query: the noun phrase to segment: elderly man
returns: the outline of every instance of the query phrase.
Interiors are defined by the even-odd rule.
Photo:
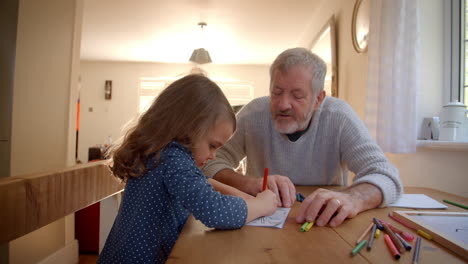
[[[255,99],[244,107],[237,115],[237,129],[232,138],[218,152],[218,157],[204,167],[205,174],[221,182],[235,187],[254,196],[261,191],[263,170],[269,167],[268,188],[277,194],[279,206],[290,207],[295,200],[295,185],[348,185],[348,168],[355,173],[353,184],[342,191],[319,189],[308,196],[303,202],[296,218],[297,223],[315,220],[317,226],[338,226],[347,218],[351,218],[366,210],[391,203],[401,195],[402,188],[397,169],[389,163],[382,151],[369,134],[365,126],[348,104],[336,98],[327,97],[323,89],[326,70],[326,65],[318,56],[303,48],[287,49],[279,55],[270,67],[270,96]],[[245,156],[247,163],[245,176],[233,170]]]

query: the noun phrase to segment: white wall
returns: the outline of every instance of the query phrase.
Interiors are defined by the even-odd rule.
[[[82,61],[81,66],[81,80],[80,99],[81,105],[79,141],[79,159],[83,162],[88,161],[88,148],[100,144],[106,144],[109,136],[114,140],[122,136],[122,127],[138,114],[138,92],[140,77],[173,77],[188,73],[193,66],[189,64],[136,63],[130,62],[104,62]],[[255,87],[254,97],[267,95],[269,82],[268,71],[268,66],[264,65],[204,65],[203,69],[207,71],[209,77],[217,77],[251,81]],[[105,80],[112,80],[112,100],[104,100],[104,86]]]
[[[69,158],[68,146],[73,130],[69,127],[73,122],[71,118],[70,107],[75,101],[72,96],[71,89],[76,90],[77,80],[72,77],[78,75],[72,71],[74,65],[78,65],[72,61],[79,53],[79,40],[74,33],[77,29],[76,20],[81,20],[82,0],[47,0],[43,1],[25,0],[19,2],[16,55],[13,98],[11,152],[11,176],[67,167]],[[37,263],[65,248],[76,248],[76,242],[73,229],[73,217],[66,217],[10,242],[9,247],[9,263]],[[72,253],[72,263],[77,260],[77,251]],[[67,262],[60,259],[61,264]],[[49,259],[50,263],[55,260]]]

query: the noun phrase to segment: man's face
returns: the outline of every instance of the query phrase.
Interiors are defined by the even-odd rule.
[[[303,130],[307,128],[309,122],[313,112],[320,104],[321,100],[317,103],[312,91],[312,75],[309,67],[299,66],[294,66],[286,72],[283,72],[276,70],[273,75],[270,91],[271,100],[270,101],[270,108],[275,125],[277,131],[284,134],[288,134]]]

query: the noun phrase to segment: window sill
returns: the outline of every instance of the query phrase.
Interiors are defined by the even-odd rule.
[[[459,151],[467,151],[468,153],[468,142],[464,141],[464,142],[441,141],[427,140],[417,140],[417,147],[420,148],[425,148],[434,150],[438,150]]]

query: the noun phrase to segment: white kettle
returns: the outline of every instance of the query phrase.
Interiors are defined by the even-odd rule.
[[[468,111],[465,105],[459,102],[451,102],[443,106],[440,116],[440,128],[439,141],[468,141],[468,119],[466,115]]]

